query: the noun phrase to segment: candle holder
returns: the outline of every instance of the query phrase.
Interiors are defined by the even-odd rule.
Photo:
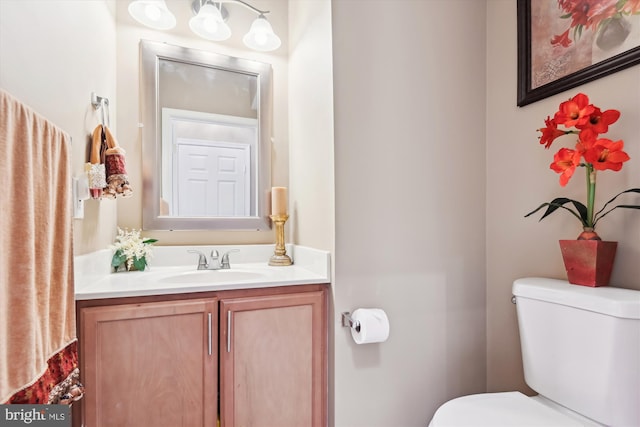
[[[268,264],[272,266],[287,266],[292,265],[292,260],[286,253],[284,234],[284,225],[289,216],[285,213],[280,215],[269,215],[275,225],[276,239],[274,254],[271,257]]]

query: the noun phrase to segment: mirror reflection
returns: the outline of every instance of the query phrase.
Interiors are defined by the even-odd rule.
[[[143,217],[143,229],[264,229],[269,227],[266,209],[266,196],[270,187],[270,143],[271,67],[267,64],[230,57],[209,52],[146,41],[141,41],[141,49],[144,129],[143,134],[144,204]]]

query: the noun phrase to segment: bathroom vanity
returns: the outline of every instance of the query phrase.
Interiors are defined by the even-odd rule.
[[[236,263],[228,272],[228,279],[214,271],[195,271],[195,266],[174,266],[152,269],[148,272],[118,273],[92,282],[77,291],[77,318],[82,380],[86,389],[73,425],[90,427],[117,426],[165,426],[178,427],[215,426],[219,417],[221,426],[269,425],[288,426],[325,426],[327,421],[327,334],[328,256],[326,265],[316,259],[305,265],[306,254],[298,250],[301,265],[289,267],[268,267],[260,263]]]

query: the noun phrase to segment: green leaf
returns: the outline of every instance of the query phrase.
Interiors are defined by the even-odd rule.
[[[126,258],[122,250],[118,249],[114,254],[112,258],[111,266],[116,268],[126,262]]]
[[[133,264],[137,270],[141,271],[145,270],[147,263],[146,264],[146,260],[144,257],[139,259],[134,257]]]
[[[638,205],[617,205],[607,211],[598,217],[594,222],[594,226],[601,219],[609,213],[618,208],[635,209],[639,209],[640,211],[640,206]]]
[[[633,188],[621,192],[617,194],[603,205],[603,207],[595,214],[594,227],[598,220],[600,219],[610,212],[618,207],[632,208],[635,209],[634,205],[620,205],[610,209],[608,211],[601,215],[602,212],[605,211],[606,207],[620,196],[627,193],[636,193],[640,194],[640,188]]]
[[[159,240],[155,239],[150,239],[152,238],[144,240],[143,239],[143,243],[146,244],[152,244],[157,242]]]
[[[554,212],[559,208],[565,209],[573,215],[580,220],[584,227],[587,223],[587,209],[585,205],[577,201],[571,199],[565,198],[556,198],[550,202],[544,203],[537,208],[524,216],[527,217],[535,213],[541,209],[546,206],[548,207],[544,214],[543,214],[539,220],[540,221]],[[573,204],[575,210],[564,206],[567,202]]]

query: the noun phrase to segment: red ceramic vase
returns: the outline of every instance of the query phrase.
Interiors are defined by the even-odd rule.
[[[585,229],[585,231],[579,236],[577,240],[560,240],[560,246],[567,275],[569,282],[573,284],[593,287],[602,286],[608,286],[614,263],[617,246],[617,242],[603,241],[600,238],[592,229]]]

